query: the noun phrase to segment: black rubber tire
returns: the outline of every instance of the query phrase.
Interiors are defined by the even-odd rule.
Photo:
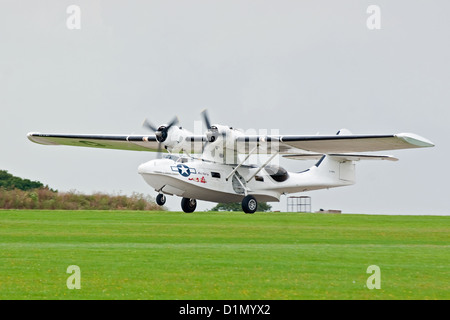
[[[158,194],[156,197],[156,202],[159,206],[163,206],[166,202],[166,198],[164,194]]]
[[[242,208],[245,213],[252,214],[257,210],[257,203],[256,199],[252,196],[250,195],[246,195],[242,201]]]
[[[182,198],[181,203],[182,210],[186,213],[191,213],[195,211],[196,207],[197,204],[196,199],[184,198]]]

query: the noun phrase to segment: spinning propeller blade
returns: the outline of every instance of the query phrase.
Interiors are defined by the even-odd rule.
[[[142,125],[144,127],[152,131],[156,132],[157,130],[157,128],[150,123],[147,119],[145,119]]]
[[[168,132],[171,127],[179,122],[179,120],[177,116],[175,116],[173,120],[168,124],[166,125],[162,125],[157,128],[151,123],[146,119],[145,119],[142,126],[154,132],[157,140],[158,142],[158,146],[157,157],[159,160],[162,156],[162,143],[166,140],[168,136]]]
[[[207,139],[203,146],[202,150],[202,154],[204,152],[208,144],[211,143],[215,142],[219,136],[219,132],[216,126],[212,126],[206,109],[204,109],[201,113],[202,116],[207,129],[206,135]],[[224,137],[224,135],[222,132],[222,137]]]
[[[208,130],[212,129],[211,128],[211,124],[209,120],[208,113],[207,115],[207,111],[205,108],[201,113],[203,117],[203,119]]]

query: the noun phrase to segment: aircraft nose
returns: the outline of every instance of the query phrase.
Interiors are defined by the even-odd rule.
[[[151,162],[148,162],[144,163],[138,166],[138,173],[141,174],[146,173],[150,171],[149,167],[151,164]]]

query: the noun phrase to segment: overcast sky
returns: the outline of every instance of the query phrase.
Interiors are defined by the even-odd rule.
[[[137,173],[138,165],[155,157],[153,153],[81,148],[43,146],[31,143],[25,136],[29,131],[68,133],[148,133],[141,126],[144,117],[156,124],[167,122],[177,115],[183,127],[192,130],[203,109],[207,107],[212,122],[245,129],[277,129],[282,134],[334,134],[343,127],[359,134],[385,134],[412,132],[423,136],[437,144],[434,148],[385,152],[400,158],[399,162],[366,162],[357,164],[357,183],[350,187],[310,192],[313,210],[336,209],[351,213],[398,214],[450,214],[448,181],[450,94],[450,2],[446,0],[434,1],[333,1],[228,0],[224,1],[110,1],[81,0],[14,1],[1,0],[0,17],[0,168],[22,177],[38,180],[60,191],[102,192],[130,194],[134,192],[157,195]],[[80,29],[69,29],[72,15],[66,11],[71,4],[80,7]],[[371,4],[380,8],[379,29],[369,29],[367,24],[374,16],[366,11]],[[298,171],[314,164],[309,162],[282,160],[286,169]],[[180,210],[180,198],[170,196],[167,204],[171,210]],[[280,204],[273,203],[274,210],[286,210],[286,200],[283,196]],[[213,203],[199,201],[198,210],[212,208]]]

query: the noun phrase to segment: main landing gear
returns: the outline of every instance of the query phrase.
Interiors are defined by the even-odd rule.
[[[249,214],[253,214],[257,209],[257,200],[252,196],[250,195],[246,195],[248,196],[245,196],[242,202],[242,208],[245,213]]]
[[[195,211],[197,203],[196,199],[188,198],[182,198],[181,203],[182,210],[186,213],[191,213]]]
[[[253,196],[249,195],[248,195],[243,199],[242,204],[242,208],[245,213],[249,214],[253,214],[257,209],[257,201]],[[182,198],[181,203],[182,210],[186,213],[191,213],[195,211],[197,204],[197,203],[196,199],[188,198]]]
[[[253,214],[257,209],[257,201],[252,195],[248,195],[243,198],[242,203],[242,208],[245,213],[249,214]],[[197,204],[197,203],[196,199],[190,198],[182,198],[181,203],[182,210],[186,213],[191,213],[195,211]],[[161,206],[165,204],[166,202],[166,196],[163,194],[158,194],[156,198],[156,203]]]

